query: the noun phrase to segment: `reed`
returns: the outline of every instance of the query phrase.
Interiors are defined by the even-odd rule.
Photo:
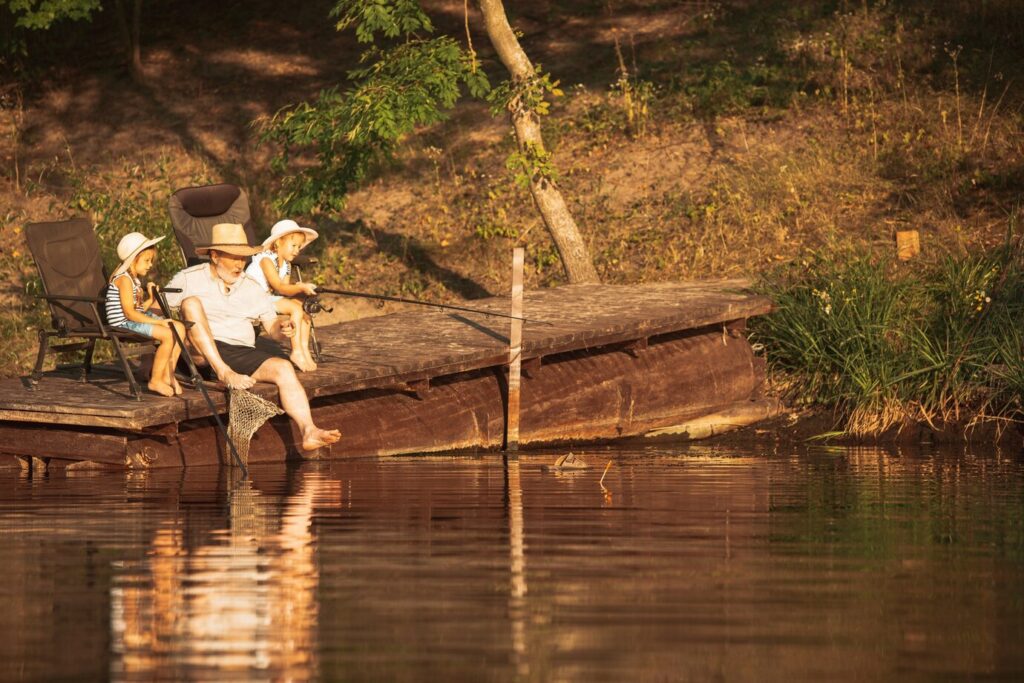
[[[873,437],[921,421],[946,428],[953,426],[969,430],[990,419],[1006,424],[1019,419],[1024,388],[1024,338],[1017,326],[1024,311],[1024,277],[1017,240],[1008,240],[1002,247],[981,253],[942,256],[930,263],[905,266],[862,249],[818,254],[770,273],[762,282],[761,291],[776,300],[777,311],[751,323],[754,342],[761,344],[787,398],[795,403],[834,409],[839,430],[856,437]]]

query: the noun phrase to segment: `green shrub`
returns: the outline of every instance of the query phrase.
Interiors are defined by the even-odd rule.
[[[1024,276],[1016,246],[1009,245],[985,253],[944,257],[931,264],[907,266],[862,251],[816,255],[771,274],[762,284],[761,291],[774,299],[777,310],[753,323],[753,339],[764,346],[770,365],[786,378],[787,391],[793,401],[835,409],[842,430],[858,436],[875,435],[914,420],[971,425],[990,419],[1017,419],[1020,408],[1024,376],[1022,337],[1017,327],[1024,310]]]

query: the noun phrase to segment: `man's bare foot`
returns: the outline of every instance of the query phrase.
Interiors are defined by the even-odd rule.
[[[154,380],[148,382],[147,387],[152,391],[166,397],[173,397],[175,394],[174,390],[171,385],[170,385],[165,382]]]
[[[181,385],[175,377],[172,377],[170,384],[174,392],[174,395],[180,395],[183,393],[183,389]]]
[[[230,388],[235,389],[249,389],[257,382],[250,376],[241,374],[228,370],[222,374],[218,374],[218,379]]]
[[[306,372],[310,372],[317,369],[316,363],[312,359],[312,358],[300,351],[293,351],[289,357],[293,364],[301,371]]]
[[[303,434],[302,449],[308,451],[318,450],[317,449],[334,443],[340,440],[341,434],[339,430],[326,430],[314,427]]]

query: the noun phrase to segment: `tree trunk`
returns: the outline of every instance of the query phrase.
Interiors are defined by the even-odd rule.
[[[139,80],[142,76],[141,48],[140,41],[140,32],[142,8],[142,0],[134,0],[132,17],[131,34],[131,51],[130,60],[131,70],[135,79]]]
[[[557,186],[550,180],[539,174],[533,174],[530,179],[530,191],[543,220],[556,245],[570,283],[600,282],[581,234]],[[507,19],[502,0],[479,0],[489,38],[502,62],[509,72],[514,82],[524,82],[535,77],[534,67],[520,45]],[[529,150],[543,154],[544,148],[538,114],[513,102],[508,106],[520,151],[525,153]]]
[[[115,0],[116,20],[121,38],[126,61],[133,80],[138,82],[142,80],[143,74],[141,59],[140,32],[142,5],[142,0]]]

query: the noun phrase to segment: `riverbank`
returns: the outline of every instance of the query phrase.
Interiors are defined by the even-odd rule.
[[[930,424],[924,421],[907,421],[880,433],[868,435],[856,435],[836,429],[842,418],[827,408],[797,408],[786,405],[777,416],[707,439],[707,445],[720,447],[765,448],[808,446],[813,445],[851,447],[914,448],[932,446],[969,446],[1006,448],[1009,453],[1019,453],[1024,441],[1024,433],[1019,422],[1012,422],[991,420],[972,425],[963,423],[943,424]]]
[[[897,267],[893,237],[896,230],[917,230],[925,264],[993,252],[1011,231],[1024,177],[1023,92],[1011,76],[1024,66],[1024,14],[1010,1],[935,8],[927,2],[846,3],[667,2],[553,3],[532,0],[507,8],[529,54],[563,84],[543,127],[560,183],[580,224],[603,282],[628,284],[729,276],[770,277],[782,263],[799,270],[808,254],[856,251],[896,269],[913,270],[922,262]],[[25,77],[21,104],[2,110],[6,134],[1,139],[0,277],[11,287],[32,289],[38,285],[18,228],[26,222],[86,214],[95,222],[110,264],[117,239],[129,230],[168,235],[167,197],[179,187],[217,181],[235,182],[247,188],[261,234],[279,217],[274,207],[280,179],[267,165],[273,149],[257,146],[252,121],[342,81],[360,52],[349,35],[336,33],[323,8],[311,2],[298,12],[259,0],[223,19],[218,7],[186,0],[186,7],[155,2],[146,8],[154,29],[144,33],[142,82],[131,80],[110,48],[114,28],[96,19],[94,40],[52,41]],[[317,281],[361,290],[446,301],[467,300],[508,291],[507,254],[513,245],[527,248],[526,288],[554,287],[564,280],[553,246],[505,162],[511,149],[506,121],[492,118],[482,102],[464,101],[444,123],[417,131],[350,196],[344,212],[298,217],[319,228]],[[33,300],[0,294],[0,374],[13,377],[32,365],[36,329],[46,316]],[[790,375],[796,370],[763,342],[775,372],[774,383],[791,404],[828,403],[829,396]],[[440,31],[464,36],[463,3],[425,2]],[[502,76],[473,11],[468,18],[474,43],[494,83]],[[267,21],[292,37],[286,46],[268,38]],[[168,248],[159,269],[166,276],[178,266]],[[936,369],[929,392],[948,394]],[[849,399],[836,395],[843,415],[853,413]],[[864,435],[873,428],[866,418],[851,431]]]

